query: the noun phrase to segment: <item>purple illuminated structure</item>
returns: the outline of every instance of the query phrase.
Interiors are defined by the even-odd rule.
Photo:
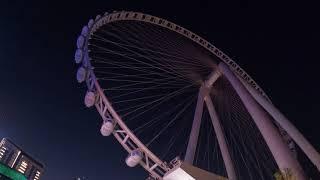
[[[293,140],[303,151],[318,169],[320,168],[320,155],[313,147],[279,110],[275,107],[262,89],[239,65],[220,50],[200,36],[172,22],[146,14],[128,11],[100,14],[84,26],[77,41],[77,49],[75,55],[75,62],[80,65],[77,74],[77,81],[86,83],[87,91],[84,104],[88,107],[95,106],[102,118],[101,134],[105,136],[113,135],[121,145],[128,153],[126,160],[127,165],[131,167],[140,164],[150,175],[149,179],[179,180],[188,179],[218,179],[222,177],[212,173],[223,174],[232,180],[239,179],[256,179],[273,178],[273,173],[290,171],[298,180],[306,179],[302,168],[292,152],[295,147],[291,142],[290,147],[284,140]],[[177,156],[184,156],[184,160],[180,160]]]

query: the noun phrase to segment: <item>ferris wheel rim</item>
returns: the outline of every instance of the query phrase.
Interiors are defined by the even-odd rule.
[[[191,31],[168,20],[155,16],[144,13],[132,11],[115,11],[111,13],[107,13],[103,16],[98,15],[100,19],[96,19],[93,24],[89,31],[89,36],[98,29],[102,26],[111,22],[121,21],[125,20],[134,21],[145,22],[160,26],[175,32],[196,43],[206,49],[207,51],[216,56],[222,61],[227,64],[232,71],[239,77],[240,77],[252,87],[258,91],[261,95],[271,102],[270,98],[267,95],[264,91],[253,79],[253,78],[232,59],[211,43],[204,38],[197,34]],[[86,44],[87,46],[87,41]]]
[[[171,168],[143,144],[139,139],[127,126],[120,116],[114,109],[100,85],[91,65],[88,49],[88,42],[92,34],[102,26],[111,22],[121,21],[125,20],[145,22],[157,25],[180,34],[201,46],[227,64],[234,73],[240,78],[246,82],[260,93],[264,97],[269,101],[270,100],[264,91],[259,86],[239,65],[220,50],[203,38],[195,33],[172,22],[158,17],[143,13],[130,11],[121,11],[119,12],[114,12],[98,17],[94,21],[90,20],[88,25],[87,36],[85,37],[83,65],[88,69],[88,75],[86,82],[89,89],[95,88],[98,94],[98,102],[96,103],[96,107],[102,117],[105,118],[103,113],[101,110],[102,103],[104,103],[108,110],[116,122],[125,132],[126,139],[130,138],[138,147],[138,149],[142,150],[146,162],[140,162],[144,169],[154,176],[160,178],[163,174],[157,172],[154,170],[158,167],[167,172],[174,168],[172,166]],[[115,130],[113,134],[126,151],[130,153],[132,149],[123,143],[123,139]]]

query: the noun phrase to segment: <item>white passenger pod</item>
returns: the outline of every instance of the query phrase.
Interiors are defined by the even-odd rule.
[[[130,167],[134,167],[139,164],[142,159],[143,155],[141,151],[139,149],[135,149],[137,150],[134,150],[130,153],[129,154],[125,161],[126,161],[126,164]]]
[[[83,49],[77,49],[75,53],[75,57],[74,58],[76,63],[78,64],[82,61],[83,57],[83,53],[84,54],[82,50]]]
[[[101,127],[100,131],[103,136],[107,136],[111,135],[114,129],[114,125],[111,119],[108,119],[104,121]]]
[[[87,107],[91,107],[95,105],[96,99],[96,94],[94,92],[90,91],[88,91],[85,96],[84,102]]]
[[[85,81],[87,76],[87,70],[83,67],[79,67],[78,71],[77,69],[77,73],[76,77],[78,82],[81,83]]]

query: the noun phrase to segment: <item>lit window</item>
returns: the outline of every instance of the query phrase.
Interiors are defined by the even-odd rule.
[[[22,164],[21,162],[20,167],[22,167],[27,168],[28,164],[24,161],[22,161]]]
[[[19,169],[17,170],[22,173],[23,175],[24,173],[25,172]]]

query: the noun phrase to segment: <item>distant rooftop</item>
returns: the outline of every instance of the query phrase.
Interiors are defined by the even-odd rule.
[[[44,165],[40,162],[31,156],[31,155],[24,151],[25,150],[13,142],[8,138],[4,138],[0,141],[2,142],[3,141],[8,142],[16,147],[21,151],[23,156],[25,156],[29,159],[33,161],[35,164],[41,168],[44,168]]]

